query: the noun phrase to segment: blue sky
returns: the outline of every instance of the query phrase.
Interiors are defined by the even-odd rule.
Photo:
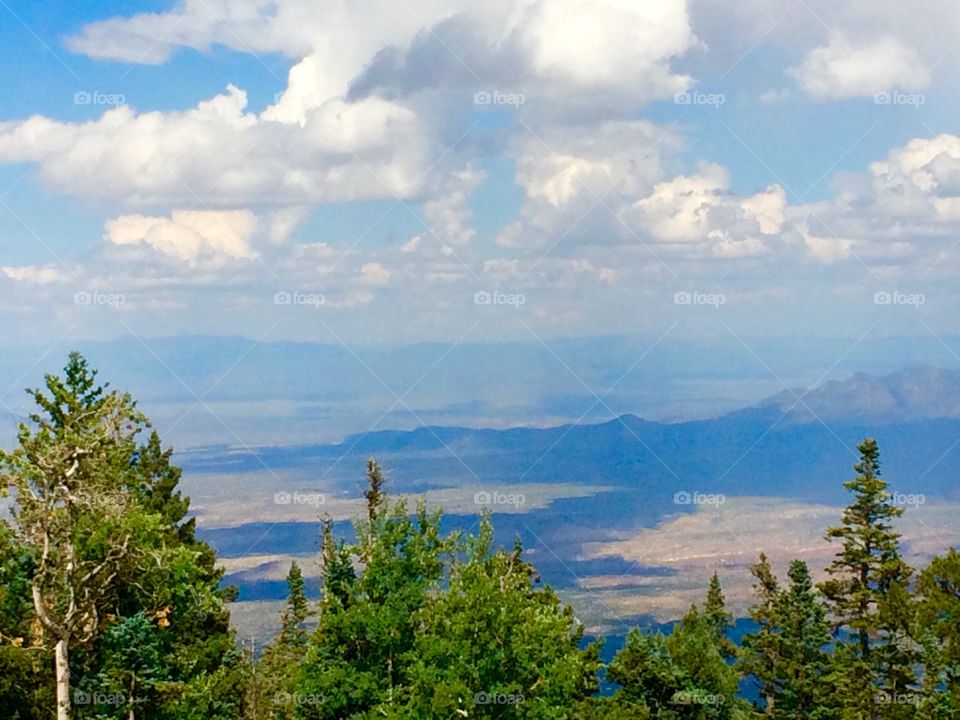
[[[349,8],[299,0],[148,2],[30,3],[0,2],[4,91],[0,100],[0,317],[10,344],[126,336],[222,335],[335,342],[489,341],[624,333],[759,336],[947,335],[954,312],[960,208],[960,143],[955,122],[960,105],[951,83],[960,63],[960,14],[947,2],[931,2],[920,14],[891,1],[842,8],[829,3],[668,1],[648,7],[620,0],[545,0],[523,3],[376,2]]]

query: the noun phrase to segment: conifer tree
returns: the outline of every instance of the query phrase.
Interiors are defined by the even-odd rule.
[[[304,624],[309,616],[309,605],[306,595],[303,575],[297,563],[293,562],[287,576],[288,595],[285,609],[280,613],[281,626],[278,634],[272,643],[265,648],[255,667],[249,690],[251,711],[250,717],[274,720],[293,720],[296,716],[299,697],[297,693],[298,667],[304,656],[309,635]]]
[[[1,478],[16,489],[15,517],[9,528],[25,568],[32,615],[30,645],[51,650],[57,698],[54,704],[60,719],[103,716],[105,708],[73,703],[73,689],[85,697],[90,689],[112,696],[113,710],[129,720],[139,717],[184,718],[199,714],[211,720],[237,717],[245,668],[234,641],[225,604],[231,592],[220,588],[222,572],[215,567],[214,551],[194,537],[192,522],[184,520],[189,504],[176,490],[180,475],[155,433],[141,446],[137,437],[150,425],[129,395],[107,390],[81,355],[72,353],[62,377],[47,375],[44,390],[28,391],[39,408],[18,431],[19,446],[12,452],[0,454]]]
[[[11,453],[0,453],[4,485],[13,485],[17,490],[15,525],[18,543],[31,555],[30,591],[38,627],[37,641],[54,651],[57,720],[69,720],[73,716],[71,692],[71,651],[96,637],[121,578],[128,573],[140,542],[158,527],[149,517],[128,512],[130,498],[122,492],[130,479],[130,469],[136,449],[135,435],[146,421],[129,396],[107,391],[96,382],[96,374],[79,354],[72,353],[62,378],[48,374],[45,390],[28,390],[39,409],[29,417],[33,428],[22,422],[18,434],[19,447]]]
[[[844,485],[855,497],[843,513],[841,525],[827,528],[826,539],[841,542],[841,547],[827,571],[831,577],[820,587],[829,604],[838,634],[838,650],[834,656],[835,677],[845,701],[845,712],[852,717],[856,714],[872,717],[878,702],[894,701],[908,693],[915,682],[914,666],[918,658],[909,635],[912,617],[908,591],[913,571],[901,557],[899,537],[892,524],[904,511],[893,505],[886,483],[880,476],[879,449],[875,440],[868,438],[859,445],[860,459],[854,468],[858,475]],[[889,710],[893,715],[906,709]]]
[[[830,642],[830,634],[825,609],[818,597],[813,585],[808,566],[802,560],[793,560],[788,571],[790,586],[778,595],[775,613],[775,622],[779,626],[778,681],[779,688],[774,717],[792,720],[830,718],[834,716],[834,706],[828,681],[828,663],[827,648]]]
[[[741,677],[738,669],[728,662],[729,641],[718,633],[718,621],[727,615],[718,583],[710,583],[714,586],[709,612],[694,605],[668,636],[661,633],[645,634],[636,629],[630,631],[625,645],[607,667],[607,677],[620,686],[610,702],[599,701],[599,708],[611,707],[613,716],[619,713],[626,717],[646,717],[667,720],[744,720],[752,715],[748,704],[737,696]]]
[[[493,548],[493,528],[488,516],[482,520],[479,536],[468,538],[465,559],[454,561],[447,589],[433,596],[419,614],[419,627],[412,654],[409,683],[403,694],[403,707],[384,716],[436,720],[459,717],[480,718],[576,718],[583,703],[596,691],[600,646],[594,643],[582,650],[583,628],[550,587],[541,587],[535,569],[523,559],[519,539],[511,551]]]
[[[734,626],[732,614],[726,608],[725,600],[718,575],[715,571],[710,580],[703,615],[705,621],[716,633],[721,651],[724,657],[729,660],[736,656],[736,645],[728,638],[728,633]]]
[[[756,684],[761,700],[760,709],[768,716],[774,716],[780,689],[779,675],[781,650],[780,645],[778,607],[780,599],[780,588],[766,555],[761,553],[758,561],[750,570],[755,580],[753,587],[757,601],[750,609],[749,616],[758,629],[743,638],[738,658],[742,672]]]
[[[297,708],[303,720],[324,720],[363,715],[375,708],[390,708],[400,701],[412,658],[410,654],[418,627],[418,612],[426,606],[430,594],[438,591],[444,568],[444,559],[453,549],[454,538],[441,536],[439,514],[428,514],[422,502],[414,518],[409,516],[405,502],[390,503],[385,494],[382,471],[373,460],[368,464],[367,519],[356,524],[356,545],[336,544],[327,524],[324,537],[324,583],[318,627],[310,640],[297,685],[298,697],[306,700]]]
[[[935,707],[940,714],[955,718],[960,712],[960,552],[952,547],[945,555],[933,558],[929,564],[920,574],[917,584],[918,606],[917,621],[923,640],[924,684],[923,692],[932,718]]]

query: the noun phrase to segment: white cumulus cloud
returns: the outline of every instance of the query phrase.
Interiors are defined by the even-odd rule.
[[[917,90],[927,86],[931,79],[930,70],[916,50],[894,37],[884,37],[862,44],[854,45],[842,38],[836,39],[826,46],[816,48],[808,53],[801,64],[792,71],[803,90],[813,97],[820,99],[832,99],[869,96],[891,90]]]
[[[205,259],[221,260],[226,258],[251,259],[257,256],[250,242],[258,220],[250,210],[219,211],[197,211],[175,210],[169,218],[139,215],[122,215],[107,222],[105,238],[112,244],[123,246],[145,244],[157,251],[193,265]]]

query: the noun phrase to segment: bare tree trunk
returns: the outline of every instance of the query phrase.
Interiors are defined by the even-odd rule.
[[[71,720],[72,714],[70,692],[70,672],[68,650],[69,638],[60,638],[55,647],[55,663],[57,698],[57,720]]]

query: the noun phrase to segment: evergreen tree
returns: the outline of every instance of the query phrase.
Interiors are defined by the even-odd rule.
[[[778,695],[775,705],[774,717],[792,720],[831,718],[836,714],[828,680],[828,648],[831,638],[825,610],[814,589],[808,566],[802,560],[793,560],[789,569],[790,587],[778,595],[775,610],[775,621],[779,629],[779,645],[777,675]]]
[[[15,720],[36,720],[49,718],[49,708],[54,707],[52,660],[49,653],[39,641],[39,636],[31,620],[33,616],[30,587],[31,559],[26,549],[18,545],[13,530],[0,522],[0,717]]]
[[[522,548],[518,541],[512,551],[493,549],[493,532],[489,517],[483,519],[479,535],[468,539],[465,559],[454,563],[446,590],[433,596],[420,613],[416,641],[411,651],[412,662],[402,708],[383,714],[388,717],[440,720],[458,717],[483,718],[574,718],[596,689],[600,645],[592,645],[582,650],[583,628],[574,617],[571,607],[563,605],[553,590],[538,586],[536,571],[522,559]]]
[[[624,647],[607,667],[607,677],[619,685],[612,702],[600,705],[612,705],[615,713],[668,720],[741,720],[751,716],[749,705],[737,696],[740,679],[739,670],[728,662],[728,640],[718,633],[718,620],[728,616],[717,583],[710,583],[714,586],[709,612],[693,606],[669,636],[660,633],[644,634],[635,629],[629,633]]]
[[[225,604],[232,593],[220,588],[221,575],[210,547],[195,538],[192,522],[184,522],[188,502],[175,491],[181,472],[170,464],[170,451],[163,451],[156,433],[141,446],[136,438],[149,425],[129,395],[111,392],[96,382],[96,374],[79,354],[71,354],[63,377],[47,376],[44,390],[29,391],[39,408],[19,430],[19,448],[0,455],[4,479],[16,488],[15,518],[11,529],[19,554],[24,557],[31,608],[31,646],[53,650],[57,715],[61,720],[73,717],[148,717],[162,720],[200,717],[218,720],[237,717],[246,669],[233,637]],[[98,693],[111,699],[106,705],[86,701]],[[79,691],[76,705],[71,689]]]
[[[298,666],[303,658],[308,640],[308,634],[305,623],[309,615],[309,606],[306,596],[303,576],[298,565],[294,561],[287,576],[288,594],[286,607],[281,614],[281,627],[278,635],[264,651],[256,665],[255,672],[250,685],[250,717],[274,720],[292,720],[296,717]]]
[[[721,651],[725,659],[733,659],[736,655],[736,646],[728,637],[728,633],[734,626],[732,614],[727,611],[724,597],[718,575],[715,571],[709,582],[707,597],[703,613],[704,620],[716,633]]]
[[[297,692],[299,717],[309,720],[361,716],[375,708],[388,708],[399,702],[408,677],[420,611],[427,605],[429,595],[438,591],[443,574],[444,558],[454,549],[454,537],[441,537],[438,514],[428,514],[423,504],[411,519],[403,502],[390,503],[383,492],[383,474],[372,460],[368,467],[367,519],[356,524],[356,545],[336,544],[325,530],[324,549],[324,585],[319,622],[301,666]]]
[[[105,391],[79,353],[71,354],[64,377],[46,376],[46,391],[28,391],[40,409],[30,416],[33,428],[21,423],[18,434],[19,447],[12,453],[0,453],[5,483],[16,487],[15,527],[18,542],[31,558],[30,591],[38,624],[36,641],[54,651],[57,720],[69,720],[72,716],[70,651],[92,640],[101,628],[109,605],[122,578],[128,576],[139,547],[159,528],[154,518],[129,511],[129,497],[124,494],[136,448],[135,436],[145,421],[129,396]]]
[[[834,656],[834,674],[844,701],[846,717],[873,717],[878,704],[890,704],[889,716],[909,716],[908,704],[896,700],[909,694],[916,680],[914,668],[918,658],[909,635],[912,621],[909,593],[912,570],[900,556],[899,535],[892,524],[904,511],[893,505],[886,483],[880,476],[879,450],[876,441],[868,438],[859,445],[860,458],[855,467],[858,476],[844,485],[855,497],[842,516],[842,524],[827,529],[827,540],[840,542],[842,546],[827,571],[832,577],[820,586],[829,603],[838,633],[838,649]]]
[[[781,689],[779,673],[780,669],[781,643],[778,611],[781,592],[776,578],[765,554],[761,553],[758,561],[750,570],[755,580],[753,587],[758,601],[750,608],[749,616],[757,627],[756,631],[743,637],[738,658],[743,675],[751,677],[757,687],[761,701],[760,708],[765,715],[773,718],[777,705],[777,699]]]
[[[923,638],[924,682],[923,692],[930,717],[956,717],[960,712],[960,552],[952,548],[943,556],[934,558],[920,574],[917,584],[918,604],[918,625]]]

